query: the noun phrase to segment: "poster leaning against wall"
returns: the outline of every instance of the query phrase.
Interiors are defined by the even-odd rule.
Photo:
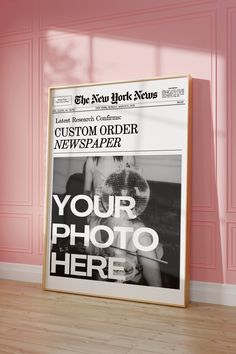
[[[191,78],[187,75],[134,81],[49,88],[49,126],[46,221],[45,226],[45,254],[43,283],[44,289],[104,297],[108,297],[180,306],[186,306],[188,302],[188,249],[190,208],[191,122]]]

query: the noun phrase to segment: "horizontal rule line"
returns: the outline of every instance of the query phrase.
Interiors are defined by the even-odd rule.
[[[182,151],[182,149],[165,149],[161,150],[124,150],[114,151],[108,150],[104,151],[89,151],[91,152],[85,151],[68,151],[70,152],[64,151],[60,153],[55,153],[58,154],[66,154],[64,153],[73,154],[91,154],[95,152],[98,153],[116,153],[129,152],[133,153],[134,152],[169,152],[167,151],[173,152],[178,151]],[[58,156],[54,156],[52,157],[56,157]]]
[[[70,113],[70,114],[74,113],[78,113],[83,112],[81,113],[88,112],[98,112],[105,111],[120,110],[129,109],[146,108],[160,107],[175,106],[183,106],[186,104],[184,103],[178,103],[174,104],[166,104],[160,105],[162,104],[156,105],[143,106],[133,107],[116,107],[99,109],[87,110],[79,110],[71,111],[53,112],[53,114],[63,114]]]

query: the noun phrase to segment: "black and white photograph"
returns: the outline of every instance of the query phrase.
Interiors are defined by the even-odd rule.
[[[181,175],[181,155],[131,155],[129,156],[112,156],[61,158],[54,158],[52,224],[51,275],[62,277],[69,277],[147,286],[179,289],[180,231]],[[86,228],[89,228],[90,236],[93,229],[97,230],[93,239],[86,242]],[[117,206],[116,197],[122,198],[120,215],[115,215]],[[85,215],[90,206],[87,197],[91,198],[93,205],[92,211]],[[98,198],[99,216],[94,209],[95,198]],[[134,204],[128,210],[129,200],[125,197],[134,198]],[[109,206],[109,196],[114,197],[111,202]],[[71,202],[74,198],[73,204],[71,209]],[[139,236],[134,238],[135,233]]]

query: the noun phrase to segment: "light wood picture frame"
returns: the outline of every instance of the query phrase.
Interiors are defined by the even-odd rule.
[[[125,81],[49,88],[49,111],[46,206],[45,217],[45,246],[43,276],[43,289],[48,290],[161,304],[184,307],[188,305],[190,216],[191,206],[191,134],[192,80],[188,74],[171,77],[163,77],[132,81]]]

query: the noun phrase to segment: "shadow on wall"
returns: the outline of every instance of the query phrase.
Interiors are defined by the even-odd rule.
[[[193,138],[192,169],[192,216],[191,241],[191,277],[196,280],[223,282],[224,278],[223,273],[223,257],[221,244],[220,221],[220,214],[218,198],[216,167],[216,156],[214,119],[212,111],[212,97],[210,80],[193,79]]]

